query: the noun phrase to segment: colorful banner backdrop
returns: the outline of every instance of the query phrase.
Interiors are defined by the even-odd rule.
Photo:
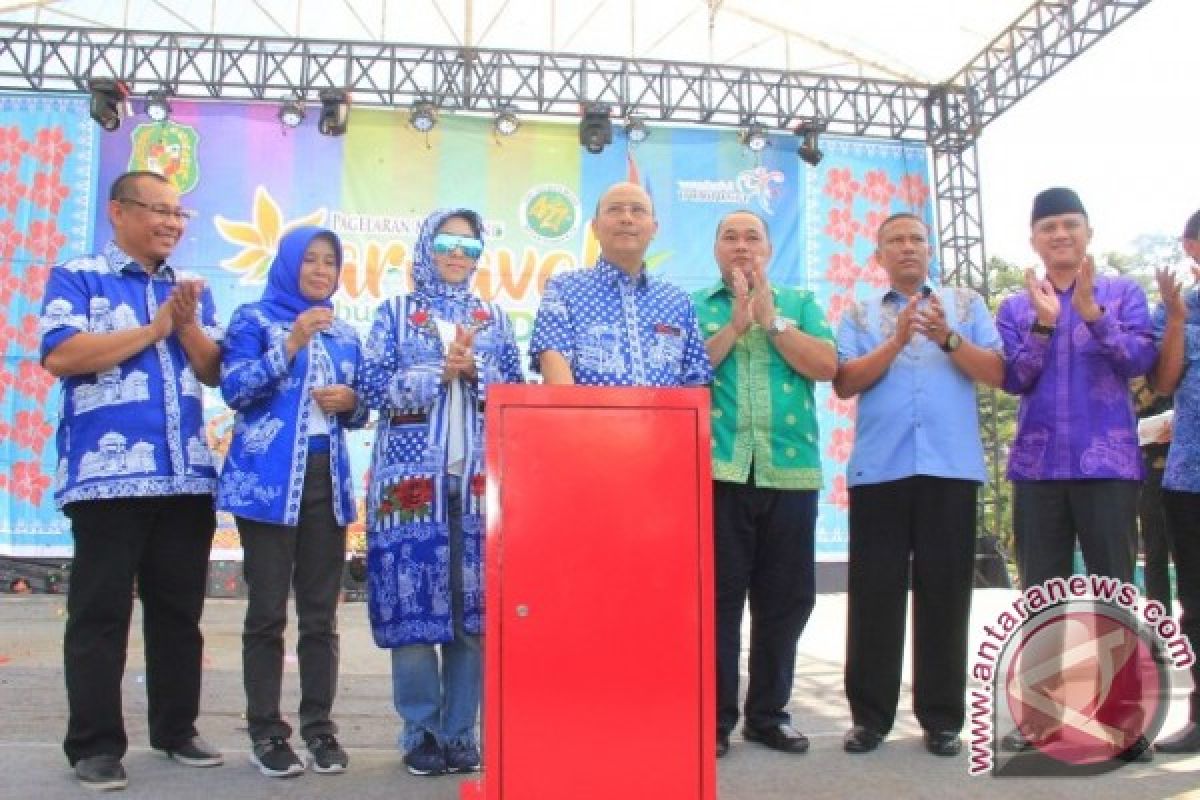
[[[691,291],[718,279],[711,248],[717,221],[731,210],[750,207],[769,221],[775,252],[770,275],[776,283],[813,289],[835,321],[855,293],[880,285],[882,271],[871,261],[873,230],[887,213],[907,209],[929,217],[928,163],[922,146],[827,138],[821,142],[827,156],[818,169],[806,167],[795,156],[796,138],[781,134],[759,155],[744,150],[730,131],[690,127],[655,127],[649,140],[632,147],[621,136],[599,156],[583,152],[573,123],[525,122],[516,136],[498,139],[488,118],[444,115],[428,136],[411,129],[403,112],[354,109],[347,136],[321,137],[312,125],[283,130],[271,105],[175,103],[170,124],[127,122],[117,134],[101,134],[87,119],[85,106],[73,120],[73,148],[82,153],[98,141],[99,175],[77,199],[91,208],[96,236],[71,240],[62,257],[96,248],[111,235],[103,200],[110,181],[127,169],[156,169],[172,179],[181,191],[183,204],[200,211],[177,248],[173,264],[201,273],[213,290],[220,319],[228,319],[237,305],[257,298],[280,235],[297,224],[323,224],[340,234],[346,251],[341,290],[335,298],[337,314],[365,333],[381,299],[409,290],[410,254],[420,222],[433,208],[459,206],[479,210],[486,220],[488,245],[475,279],[475,290],[509,310],[522,343],[527,341],[543,285],[551,274],[592,264],[598,250],[589,225],[596,202],[606,187],[621,179],[640,182],[654,198],[660,229],[648,255],[649,269]],[[838,402],[824,386],[818,393],[827,469],[818,533],[818,558],[845,559],[845,463],[852,440],[853,404]],[[0,554],[69,553],[69,538],[45,488],[28,511],[38,535],[0,532]],[[210,393],[209,439],[220,452],[226,444],[233,419],[215,391]],[[239,549],[231,518],[222,518],[214,558],[238,557]],[[355,435],[352,451],[362,487],[372,433]],[[38,373],[32,339],[11,352],[24,368]],[[38,124],[32,110],[19,115],[21,131]],[[38,479],[50,477],[51,455],[45,453]]]

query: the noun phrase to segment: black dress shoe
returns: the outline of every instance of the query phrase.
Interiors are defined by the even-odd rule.
[[[728,734],[719,734],[717,737],[715,751],[716,758],[721,758],[727,755],[730,750],[730,744]]]
[[[924,735],[925,748],[932,754],[939,756],[950,757],[957,755],[961,751],[962,743],[958,733],[953,731],[926,731]]]
[[[1154,746],[1143,736],[1139,736],[1133,744],[1117,755],[1117,758],[1128,763],[1149,763],[1153,760]]]
[[[1175,735],[1159,742],[1155,746],[1156,750],[1165,753],[1173,754],[1184,753],[1195,753],[1200,752],[1200,725],[1195,722],[1191,722]]]
[[[855,725],[844,736],[843,744],[844,750],[848,753],[858,754],[871,752],[877,748],[883,740],[883,735],[877,732],[860,725]]]
[[[785,723],[761,729],[748,726],[743,727],[743,736],[748,741],[760,743],[772,749],[782,752],[797,754],[805,753],[809,748],[809,741],[807,737],[795,729],[789,724]]]

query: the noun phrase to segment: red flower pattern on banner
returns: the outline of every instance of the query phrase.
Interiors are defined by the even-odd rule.
[[[18,330],[17,341],[24,349],[31,352],[38,349],[40,342],[40,334],[38,328],[38,317],[34,314],[28,314],[22,318]]]
[[[32,301],[38,301],[43,297],[46,283],[50,273],[50,266],[45,264],[32,264],[26,267],[25,273],[21,277],[21,294]]]
[[[62,203],[68,195],[68,188],[60,181],[57,173],[45,172],[35,174],[30,198],[33,203],[55,214],[59,212]]]
[[[66,238],[57,228],[53,220],[37,220],[30,225],[27,237],[26,248],[35,258],[49,262],[55,262],[59,252],[66,242]]]
[[[21,446],[40,454],[52,434],[53,430],[39,411],[31,410],[25,410],[16,413],[14,419],[15,441]]]
[[[36,135],[36,141],[32,148],[32,154],[44,163],[53,165],[57,169],[61,168],[73,148],[73,144],[65,139],[61,126],[56,126],[49,128],[41,128]]]
[[[829,282],[843,289],[851,289],[857,281],[860,269],[854,262],[852,255],[848,253],[836,253],[830,257],[830,266],[826,273],[826,277]]]
[[[15,389],[23,395],[35,401],[40,405],[45,403],[46,398],[56,379],[39,364],[36,359],[23,359],[19,365],[15,382]]]
[[[871,203],[885,208],[889,206],[897,191],[895,186],[888,178],[886,171],[882,170],[871,170],[866,173],[863,194]]]
[[[5,207],[10,214],[15,214],[18,206],[29,192],[26,186],[20,179],[16,171],[0,172],[0,207]]]
[[[21,289],[21,281],[11,270],[7,264],[0,266],[0,306],[7,307],[13,297]]]
[[[12,466],[12,478],[10,491],[14,495],[29,502],[34,505],[40,504],[43,492],[50,486],[50,478],[42,473],[40,465],[33,461],[15,462]]]
[[[0,371],[0,402],[4,399],[9,387],[13,384],[13,376],[8,370]],[[0,438],[7,438],[7,434],[2,434]]]
[[[7,162],[13,170],[20,164],[22,156],[29,150],[29,144],[21,135],[19,127],[13,126],[9,127],[0,127],[0,163]]]
[[[904,203],[911,208],[918,208],[924,205],[929,196],[929,185],[918,175],[904,175],[900,181],[899,193]]]
[[[845,475],[839,474],[832,479],[828,497],[828,501],[837,508],[845,511],[848,507],[848,492]]]
[[[9,219],[0,220],[0,259],[6,260],[12,257],[16,250],[22,246],[24,239],[23,235],[13,226]]]
[[[836,393],[830,392],[825,406],[834,414],[844,418],[851,419],[855,417],[857,402],[857,397],[847,398],[845,399],[838,397]]]
[[[886,271],[878,261],[873,253],[862,273],[862,279],[874,288],[882,288],[890,284],[890,278]]]
[[[845,312],[852,307],[855,301],[853,294],[849,293],[843,293],[830,295],[828,315],[831,323],[836,326]]]
[[[5,423],[0,422],[0,440],[8,440],[12,437],[13,431],[12,427]]]
[[[885,211],[870,211],[865,214],[861,227],[864,235],[870,237],[872,241],[876,241],[878,232],[880,227],[890,214]]]
[[[847,168],[834,168],[827,171],[824,193],[844,203],[851,203],[860,188],[860,183],[854,179],[851,170]]]
[[[838,463],[845,463],[848,459],[854,442],[854,430],[850,427],[835,428],[831,433],[829,445],[826,450],[827,456]]]
[[[851,209],[839,209],[835,208],[830,210],[826,227],[825,233],[848,246],[852,246],[860,228],[860,224],[853,219],[853,213]]]

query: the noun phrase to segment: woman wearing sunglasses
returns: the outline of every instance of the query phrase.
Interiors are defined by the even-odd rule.
[[[483,220],[472,210],[435,211],[423,222],[413,257],[413,292],[389,299],[378,309],[367,343],[358,389],[366,404],[380,412],[368,493],[368,607],[376,644],[391,649],[394,704],[405,725],[400,740],[408,772],[422,776],[478,770],[480,763],[476,726],[481,684],[480,635],[483,629],[482,542],[484,501],[483,412],[487,384],[523,381],[511,321],[498,307],[471,294],[469,284],[483,249]]]

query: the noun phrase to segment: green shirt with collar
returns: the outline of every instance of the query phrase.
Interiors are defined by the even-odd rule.
[[[717,480],[746,483],[753,463],[755,485],[766,488],[815,490],[821,488],[822,480],[813,381],[795,371],[778,352],[766,331],[754,323],[737,341],[725,359],[717,366],[711,388],[713,477]],[[833,345],[834,336],[811,291],[772,287],[777,314],[795,325],[802,332]],[[732,295],[721,281],[692,295],[703,336],[710,338],[732,320]]]

